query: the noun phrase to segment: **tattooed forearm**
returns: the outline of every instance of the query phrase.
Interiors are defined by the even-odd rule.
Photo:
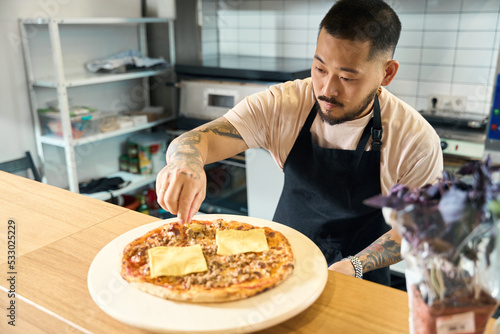
[[[169,146],[167,152],[167,162],[172,163],[175,159],[176,161],[175,157],[185,159],[186,157],[200,161],[201,161],[201,157],[199,152],[196,146],[200,143],[201,139],[201,135],[196,132],[188,132],[183,134],[174,140]]]
[[[369,246],[359,253],[357,255],[363,266],[363,272],[367,272],[394,264],[401,261],[400,248],[401,250],[400,238],[394,230],[391,230],[379,238]]]
[[[244,150],[244,142],[236,129],[226,120],[222,118],[210,122],[191,131],[184,133],[172,141],[167,150],[167,169],[178,174],[187,170],[201,173],[205,164],[215,161],[219,161]]]
[[[169,175],[178,174],[183,174],[194,179],[200,179],[204,171],[203,167],[204,165],[203,160],[196,146],[201,140],[200,134],[196,132],[189,132],[180,136],[174,140],[172,142],[169,146],[167,152],[167,172]]]
[[[228,121],[220,120],[216,120],[212,122],[211,122],[209,127],[204,128],[200,129],[200,132],[205,133],[211,132],[212,133],[216,135],[224,136],[238,139],[242,139],[241,135],[238,132]]]

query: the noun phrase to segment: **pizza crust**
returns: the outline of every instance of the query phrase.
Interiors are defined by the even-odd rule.
[[[135,287],[143,291],[156,296],[167,299],[188,302],[211,303],[233,301],[249,297],[251,295],[246,295],[241,291],[231,291],[231,289],[215,289],[211,291],[195,289],[190,289],[181,293],[177,293],[169,289],[164,288],[160,286],[149,283],[130,283]]]
[[[259,282],[258,286],[253,285],[233,287],[222,288],[204,289],[197,286],[188,290],[177,290],[154,284],[145,282],[131,282],[130,284],[134,287],[140,290],[155,296],[166,299],[188,302],[205,303],[216,303],[240,300],[253,296],[277,286],[280,284],[292,273],[293,269],[292,268],[278,278],[264,282]]]

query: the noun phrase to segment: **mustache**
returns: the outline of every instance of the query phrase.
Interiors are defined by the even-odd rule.
[[[324,101],[328,103],[337,105],[341,107],[344,107],[344,105],[333,97],[319,96],[318,95],[317,99],[320,100]]]

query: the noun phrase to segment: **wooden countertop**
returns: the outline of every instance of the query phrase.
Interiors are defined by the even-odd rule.
[[[136,227],[159,219],[81,195],[6,173],[0,171],[0,253],[0,270],[2,278],[0,284],[0,333],[145,333],[145,331],[124,324],[110,317],[94,303],[87,289],[87,274],[92,260],[103,247],[116,237]],[[298,315],[279,325],[264,330],[259,333],[385,333],[408,333],[408,298],[405,292],[329,271],[327,286],[318,300],[310,307]],[[8,245],[7,241],[9,220],[15,222],[16,243],[15,276],[16,298],[5,298],[10,287],[8,280],[10,271],[7,255]],[[15,327],[9,325],[8,310],[10,300],[15,300]],[[494,321],[490,320],[487,333],[492,333]]]

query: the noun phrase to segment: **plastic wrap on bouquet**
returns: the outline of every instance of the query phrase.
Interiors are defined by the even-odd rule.
[[[499,233],[498,211],[498,183],[492,179],[493,169],[488,159],[486,162],[477,161],[466,165],[458,172],[462,175],[468,175],[469,182],[443,171],[443,177],[438,183],[418,189],[410,189],[401,185],[395,185],[387,196],[378,196],[367,200],[365,204],[392,209],[390,221],[402,237],[401,255],[406,261],[406,277],[410,311],[410,333],[421,334],[483,333],[490,318],[498,306],[500,279],[500,263],[497,237]]]
[[[483,333],[489,319],[497,308],[497,303],[500,272],[495,244],[497,228],[493,222],[480,224],[469,233],[464,230],[458,231],[450,231],[443,228],[440,232],[430,226],[431,233],[438,233],[438,237],[425,239],[415,243],[414,235],[415,229],[414,219],[419,219],[411,209],[398,212],[397,228],[403,236],[402,249],[402,255],[407,264],[406,274],[407,288],[410,306],[410,333]],[[450,244],[443,239],[448,238],[454,239]]]

